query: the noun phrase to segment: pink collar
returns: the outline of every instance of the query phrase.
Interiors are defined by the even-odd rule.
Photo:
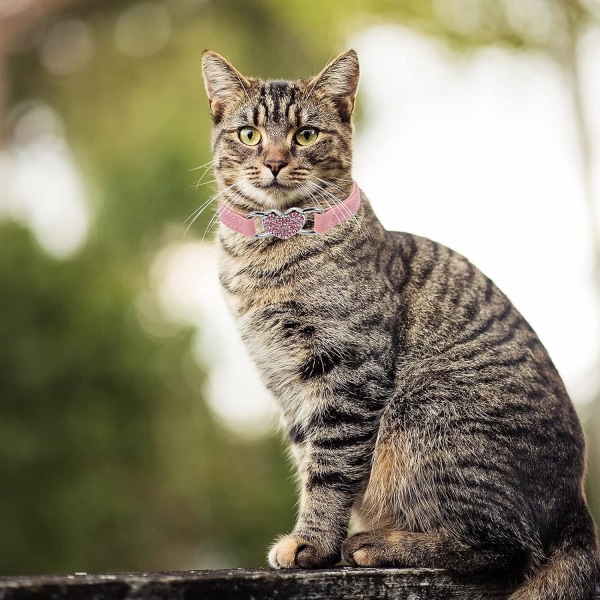
[[[273,236],[286,240],[296,234],[312,234],[324,232],[354,216],[358,211],[361,199],[359,185],[354,181],[352,192],[346,200],[326,210],[319,208],[307,208],[303,209],[294,207],[282,213],[278,210],[254,211],[245,215],[232,211],[223,204],[218,204],[218,214],[222,223],[231,229],[241,234],[249,237],[262,238]],[[314,214],[314,227],[309,230],[303,229],[308,214]],[[262,221],[262,231],[257,231],[255,217],[260,217]]]

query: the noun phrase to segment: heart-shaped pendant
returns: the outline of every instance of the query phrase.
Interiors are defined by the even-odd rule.
[[[306,221],[306,216],[302,213],[294,209],[290,209],[284,214],[274,210],[263,216],[263,226],[265,231],[280,239],[287,239],[298,233],[303,227]]]

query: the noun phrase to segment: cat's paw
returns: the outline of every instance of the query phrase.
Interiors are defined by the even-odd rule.
[[[379,533],[365,532],[353,535],[345,541],[342,547],[342,557],[345,562],[352,566],[359,567],[384,567],[399,566],[398,558],[395,554],[394,549],[384,535]]]
[[[334,555],[299,537],[292,535],[288,535],[278,540],[271,549],[268,556],[270,565],[275,568],[282,569],[289,569],[293,568],[310,569],[334,565],[339,559],[338,554]]]

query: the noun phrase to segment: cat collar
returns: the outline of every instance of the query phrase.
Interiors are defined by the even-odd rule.
[[[263,238],[274,236],[280,239],[287,239],[297,234],[314,234],[324,232],[356,215],[359,209],[361,197],[358,184],[354,182],[351,194],[342,202],[325,210],[317,207],[303,208],[293,207],[283,212],[274,209],[265,211],[253,211],[245,215],[233,211],[222,204],[218,204],[218,214],[221,222],[231,229],[245,236],[257,238]],[[314,214],[314,222],[313,229],[304,229],[308,214]],[[261,218],[262,230],[257,230],[255,218]]]

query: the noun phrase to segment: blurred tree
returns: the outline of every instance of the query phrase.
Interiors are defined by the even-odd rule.
[[[131,301],[132,290],[123,270],[112,265],[103,255],[89,250],[73,261],[57,262],[45,255],[26,231],[7,223],[0,230],[3,248],[11,250],[0,254],[0,285],[3,307],[0,317],[0,413],[0,478],[3,487],[0,496],[0,570],[5,573],[63,570],[76,565],[116,568],[133,551],[140,566],[148,561],[149,528],[146,523],[161,527],[160,507],[146,502],[156,484],[157,451],[153,425],[161,401],[175,403],[193,394],[190,377],[181,378],[190,333],[178,332],[166,341],[149,338],[137,321]],[[173,372],[170,377],[164,377],[165,370]],[[192,374],[201,383],[200,373]]]

